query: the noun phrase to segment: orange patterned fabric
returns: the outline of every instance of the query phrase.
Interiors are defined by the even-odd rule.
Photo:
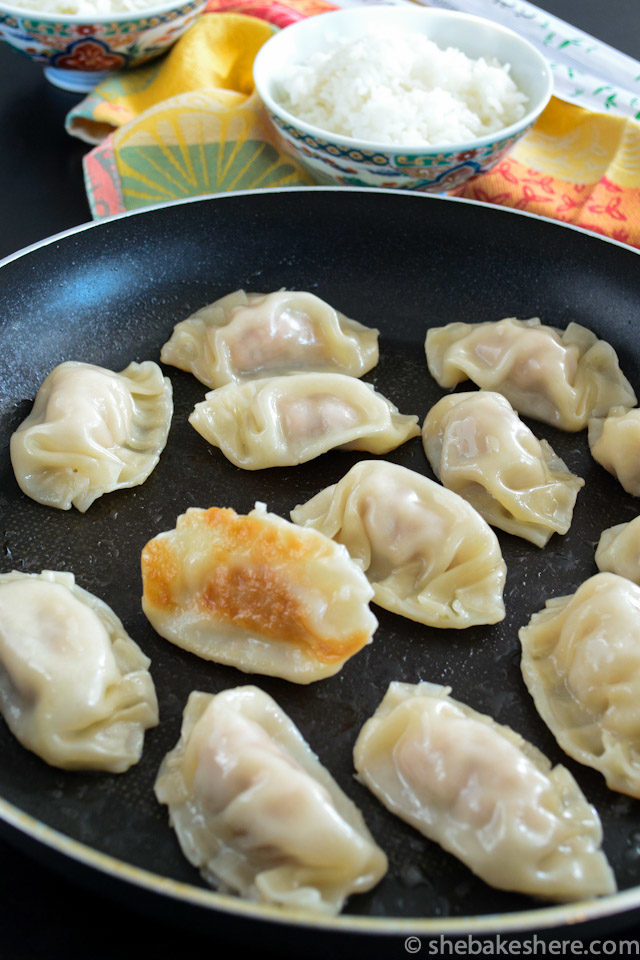
[[[489,173],[478,177],[452,192],[454,195],[528,211],[588,229],[640,248],[640,188],[623,188],[604,176],[594,184],[581,184],[555,178],[542,171],[528,167],[512,157],[508,157]]]
[[[640,124],[622,117],[599,113],[553,98],[535,127],[491,172],[475,178],[454,191],[455,195],[525,210],[586,228],[625,243],[640,248]]]
[[[259,35],[259,30],[282,28],[302,18],[337,8],[327,0],[209,0],[206,14],[163,60],[105,82],[68,115],[67,131],[100,144],[84,159],[87,190],[94,217],[152,203],[205,192],[309,182],[309,177],[290,159],[278,155],[254,98],[247,98],[248,87],[234,108],[237,83],[224,75],[213,84],[211,72],[224,49],[227,63],[230,51],[245,58],[270,34]],[[455,195],[527,211],[583,227],[640,249],[640,122],[623,116],[590,110],[554,97],[534,127],[491,172],[480,175],[452,191]],[[151,176],[149,150],[156,149],[159,158],[183,144],[207,161],[198,178],[193,162],[182,178]],[[242,178],[220,160],[233,142]],[[251,146],[251,160],[245,155]]]

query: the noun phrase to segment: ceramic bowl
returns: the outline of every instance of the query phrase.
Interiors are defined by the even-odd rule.
[[[0,38],[22,53],[43,64],[47,78],[58,87],[77,92],[85,92],[116,71],[141,64],[162,53],[187,29],[205,6],[205,0],[177,0],[135,11],[113,13],[109,15],[61,14],[9,5],[0,0]]]
[[[319,183],[411,189],[426,192],[444,192],[495,165],[531,127],[548,102],[552,92],[552,73],[546,59],[534,46],[514,32],[490,21],[467,14],[432,8],[390,7],[359,7],[321,14],[287,27],[268,40],[258,53],[254,65],[254,83],[283,149],[301,163]],[[296,118],[281,105],[283,71],[290,65],[303,62],[337,36],[350,40],[362,35],[371,27],[381,27],[425,34],[441,48],[456,47],[470,58],[491,57],[510,65],[510,75],[518,87],[528,97],[527,112],[518,121],[493,134],[458,143],[426,146],[414,143],[393,144],[363,141],[333,133]]]

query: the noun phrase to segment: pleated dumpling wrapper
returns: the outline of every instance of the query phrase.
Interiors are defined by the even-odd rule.
[[[640,798],[640,587],[623,577],[605,571],[587,579],[572,595],[553,598],[519,632],[522,649],[522,673],[538,711],[564,751],[574,759],[601,772],[611,789]]]
[[[517,412],[568,431],[584,429],[591,417],[605,415],[614,405],[635,406],[636,398],[633,389],[620,369],[617,355],[612,346],[581,325],[570,323],[564,331],[545,325],[537,317],[526,320],[507,318],[497,321],[470,323],[457,322],[428,330],[425,343],[427,362],[431,374],[442,387],[451,388],[468,378],[482,389],[503,393]]]
[[[590,450],[594,459],[618,480],[625,491],[635,497],[640,497],[640,408],[629,409],[622,407],[614,407],[604,418],[594,418],[589,422],[588,439]]]
[[[110,606],[76,584],[73,573],[50,571],[30,575],[15,571],[0,575],[0,710],[13,734],[26,747],[52,766],[68,769],[99,770],[120,773],[140,760],[145,730],[158,724],[158,707],[154,685],[148,669],[151,662],[127,633]]]
[[[223,454],[238,467],[251,470],[280,466],[289,466],[306,462],[332,449],[363,450],[376,454],[385,454],[420,433],[416,415],[402,415],[393,404],[369,384],[349,375],[328,373],[295,373],[288,375],[238,383],[230,383],[207,394],[204,401],[197,403],[188,421],[209,443],[220,448]]]
[[[538,749],[508,727],[450,697],[450,688],[423,682],[415,685],[393,682],[375,713],[364,725],[354,746],[354,762],[359,778],[389,810],[461,860],[485,882],[495,887],[560,902],[576,901],[615,892],[615,877],[601,848],[602,832],[599,818],[566,767],[552,765]]]
[[[240,686],[214,695],[196,691],[191,694],[184,712],[180,741],[162,762],[154,787],[158,801],[169,806],[170,820],[186,858],[200,870],[205,880],[220,890],[299,913],[338,914],[348,896],[373,888],[387,871],[387,857],[375,843],[360,812],[314,754],[295,725],[272,698],[254,686]]]
[[[17,481],[24,493],[42,504],[66,510],[73,506],[83,513],[102,494],[144,483],[155,467],[167,441],[173,410],[171,382],[163,376],[160,368],[155,362],[131,363],[121,374],[87,363],[68,361],[56,366],[42,383],[30,414],[11,437],[10,446],[12,464]]]
[[[378,331],[346,317],[317,296],[309,292],[286,290],[265,294],[238,290],[201,309],[176,325],[170,338],[162,347],[161,360],[191,373],[205,385],[215,388],[227,383],[297,371],[337,372],[360,377],[378,363]]]
[[[432,407],[423,424],[423,443],[426,455],[435,474],[445,487],[457,493],[470,503],[490,524],[543,547],[555,532],[565,534],[570,527],[577,495],[585,481],[572,473],[546,440],[539,440],[521,420],[507,399],[497,392],[480,390],[466,393],[455,393],[443,398]]]
[[[350,469],[338,483],[324,489],[306,503],[295,507],[290,514],[295,523],[320,531],[346,547],[352,557],[365,572],[374,590],[374,601],[382,607],[412,620],[434,627],[459,628],[499,622],[505,615],[503,596],[506,568],[496,535],[479,513],[459,496],[417,472],[384,460],[363,460]]]
[[[155,630],[169,641],[206,659],[233,666],[245,672],[276,676],[299,683],[308,683],[336,674],[346,661],[370,641],[378,623],[368,606],[373,592],[366,578],[344,548],[316,531],[304,530],[268,511],[260,502],[248,515],[240,515],[230,508],[191,508],[178,518],[176,528],[153,538],[142,550],[143,610]]]
[[[640,516],[636,516],[633,520],[607,528],[601,534],[595,553],[595,562],[600,572],[611,572],[627,578],[640,586]]]

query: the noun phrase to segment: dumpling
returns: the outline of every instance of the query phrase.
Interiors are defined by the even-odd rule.
[[[386,856],[375,843],[357,807],[344,793],[307,744],[296,726],[272,698],[254,686],[242,686],[213,695],[196,691],[190,695],[184,714],[180,742],[163,760],[154,786],[158,801],[169,806],[170,820],[186,858],[200,870],[205,880],[225,892],[230,891],[248,899],[299,912],[337,914],[350,894],[370,890],[388,870]]]
[[[83,513],[103,493],[140,484],[152,473],[167,442],[173,409],[171,384],[154,362],[132,363],[119,374],[98,366],[69,360],[57,366],[44,380],[37,394],[32,411],[10,438],[11,459],[17,482],[25,494],[42,504],[66,510],[73,506]]]
[[[162,347],[161,360],[191,373],[207,386],[214,388],[226,383],[296,371],[315,371],[338,372],[359,377],[378,363],[378,331],[346,317],[312,293],[286,290],[265,294],[238,290],[201,309],[176,325],[170,338]]]
[[[450,388],[469,378],[482,389],[500,392],[508,399],[517,412],[568,431],[577,431],[586,427],[590,417],[606,414],[613,405],[635,406],[635,393],[620,369],[616,353],[610,345],[582,326],[571,322],[565,331],[541,324],[539,318],[524,320],[506,318],[495,322],[465,323],[457,322],[428,330],[425,347],[429,370],[441,387]]]
[[[434,627],[460,628],[498,622],[505,617],[503,598],[506,568],[496,536],[480,515],[465,500],[426,477],[404,467],[385,461],[364,460],[356,464],[337,484],[327,487],[305,504],[296,506],[290,515],[294,522],[317,530],[344,545],[371,582],[375,602],[387,610]]]
[[[481,390],[467,393],[454,393],[438,401],[430,410],[423,424],[423,445],[432,469],[443,485],[461,495],[492,525],[543,547],[554,532],[565,534],[570,527],[577,494],[585,481],[571,473],[544,438],[540,441],[520,419],[506,398],[499,393]]]
[[[157,535],[142,550],[143,611],[156,631],[171,642],[208,660],[233,666],[243,671],[276,676],[299,683],[308,683],[337,673],[348,659],[369,643],[378,624],[368,605],[373,592],[365,576],[343,548],[314,530],[303,530],[258,505],[247,515],[239,515],[230,508],[188,509],[177,521],[176,529]]]
[[[564,751],[574,759],[601,772],[610,788],[640,798],[640,587],[625,578],[606,572],[597,574],[585,581],[574,594],[548,600],[544,609],[532,616],[529,623],[518,632],[522,647],[522,673],[538,711]]]
[[[393,682],[373,716],[364,724],[354,747],[354,763],[360,779],[386,808],[464,862],[475,873],[491,886],[556,901],[573,901],[615,892],[615,879],[601,847],[602,831],[597,812],[587,801],[568,769],[561,766],[552,767],[546,756],[511,729],[449,697],[450,688],[427,683],[410,684]]]
[[[640,408],[628,409],[624,407],[613,407],[605,418],[594,418],[589,422],[588,437],[589,446],[593,458],[618,480],[626,492],[640,498]]]
[[[15,571],[0,575],[0,710],[13,734],[27,748],[51,765],[62,768],[122,772],[140,760],[145,730],[158,724],[158,707],[154,685],[148,669],[150,661],[130,637],[113,611],[101,600],[76,585],[73,573],[45,571],[39,574],[25,574]]]
[[[595,561],[598,568],[601,572],[611,572],[627,578],[640,586],[640,515],[629,522],[616,525],[604,530],[601,535],[595,553]]]
[[[336,447],[346,450],[363,450],[378,454],[386,453],[420,433],[416,415],[401,415],[395,406],[369,384],[348,375],[324,373],[302,373],[247,382],[228,384],[207,394],[204,401],[197,404],[188,421],[209,443],[220,448],[225,456],[238,467],[252,470],[278,466],[289,466],[306,462]]]

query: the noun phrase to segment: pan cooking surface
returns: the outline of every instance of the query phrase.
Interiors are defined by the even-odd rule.
[[[143,485],[103,496],[83,515],[43,507],[24,496],[16,485],[8,455],[9,436],[29,411],[41,381],[56,364],[73,358],[121,371],[131,360],[155,359],[177,320],[234,289],[265,293],[282,287],[312,291],[346,314],[380,330],[380,364],[364,377],[405,412],[423,417],[443,392],[428,373],[424,353],[425,329],[457,320],[472,322],[539,315],[544,323],[564,328],[571,320],[585,325],[614,345],[625,373],[640,393],[640,262],[634,251],[553,223],[478,204],[401,193],[321,188],[224,196],[150,210],[67,234],[2,265],[0,276],[0,426],[4,450],[1,487],[3,571],[69,570],[80,585],[109,603],[150,659],[160,705],[160,726],[147,733],[142,761],[124,775],[73,773],[52,769],[20,746],[0,722],[0,797],[88,847],[155,874],[203,887],[198,874],[185,860],[152,789],[159,762],[178,739],[182,710],[193,688],[212,692],[254,682],[281,703],[325,765],[362,810],[372,832],[389,856],[390,874],[373,892],[352,898],[345,913],[375,917],[448,918],[537,909],[532,899],[490,889],[464,866],[388,813],[353,777],[352,746],[362,725],[375,709],[391,680],[448,683],[455,697],[509,725],[570,770],[602,818],[606,849],[622,891],[636,885],[640,860],[638,802],[608,790],[601,775],[566,758],[538,716],[520,675],[518,630],[549,597],[569,593],[596,571],[593,555],[602,528],[634,518],[639,506],[590,456],[585,431],[571,435],[528,420],[537,436],[547,438],[571,470],[585,479],[570,532],[542,549],[496,530],[507,565],[506,619],[494,626],[458,631],[433,630],[373,607],[380,624],[372,644],[351,659],[337,676],[306,687],[244,673],[197,659],[157,636],[141,612],[140,550],[150,537],[175,526],[176,517],[189,507],[229,506],[244,514],[259,500],[281,516],[344,474],[363,454],[332,452],[301,466],[248,472],[237,469],[188,425],[186,418],[207,389],[188,374],[166,366],[174,388],[175,411],[169,441],[157,468]],[[433,477],[418,437],[386,458]]]

